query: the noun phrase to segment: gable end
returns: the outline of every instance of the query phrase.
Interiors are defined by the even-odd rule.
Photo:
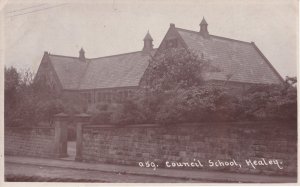
[[[285,82],[283,78],[281,76],[276,70],[270,62],[259,49],[254,42],[251,42],[252,45],[255,49],[265,61],[270,68],[273,72],[274,73],[276,74],[282,84],[283,83]]]

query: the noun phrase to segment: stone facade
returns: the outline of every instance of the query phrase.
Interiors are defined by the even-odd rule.
[[[5,127],[5,146],[4,144],[5,155],[28,156],[55,158],[66,157],[67,155],[67,141],[68,117],[65,113],[61,113],[54,116],[55,122],[53,127]]]
[[[281,175],[296,175],[297,167],[297,132],[295,123],[277,123],[250,122],[248,123],[225,123],[203,124],[182,124],[179,126],[166,127],[147,125],[121,127],[109,126],[83,126],[82,135],[82,160],[90,162],[96,162],[120,164],[133,165],[138,166],[138,162],[154,161],[159,164],[159,167],[163,167],[166,161],[183,162],[190,162],[195,159],[207,164],[209,160],[218,161],[216,160],[229,161],[233,159],[243,165],[243,167],[206,167],[200,168],[206,170],[218,170],[245,173]],[[250,166],[247,166],[245,160],[249,159],[254,160],[260,160],[263,158],[267,160],[276,159],[282,163],[283,170],[275,166],[259,166],[255,169]]]
[[[36,128],[18,128],[20,127],[11,128],[5,127],[5,155],[27,156],[50,157],[54,157],[55,155],[54,147],[55,147],[54,143],[55,139],[55,132],[54,128],[48,128],[44,127]]]

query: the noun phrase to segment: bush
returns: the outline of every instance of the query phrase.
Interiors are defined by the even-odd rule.
[[[253,119],[262,120],[297,120],[297,92],[296,88],[290,85],[266,85],[264,86],[260,85],[251,87],[246,93],[243,97],[242,102],[243,107],[245,115],[249,116]]]
[[[142,110],[139,110],[143,108],[140,105],[133,101],[127,101],[122,104],[119,104],[117,108],[116,107],[111,117],[111,120],[112,124],[120,125],[135,124],[140,124],[145,123],[147,122],[146,117]]]
[[[197,122],[220,121],[230,121],[235,119],[238,113],[240,105],[238,99],[230,94],[223,88],[219,88],[200,86],[198,87],[192,87],[188,89],[181,89],[173,92],[170,96],[161,106],[156,116],[156,121],[159,123],[165,124],[187,122]]]
[[[96,107],[98,111],[94,113],[92,118],[91,123],[96,125],[97,124],[101,125],[106,124],[122,125],[139,124],[145,123],[149,122],[149,118],[147,118],[147,115],[145,111],[147,111],[146,107],[143,105],[141,105],[142,100],[129,100],[122,103],[114,103],[108,104],[102,103],[97,105]]]
[[[111,120],[110,120],[112,113],[113,112],[106,111],[102,111],[98,113],[92,115],[92,117],[90,121],[90,124],[95,125],[104,125],[111,124]]]
[[[37,102],[35,107],[36,113],[37,114],[35,114],[38,121],[45,121],[50,123],[48,124],[52,124],[54,115],[59,113],[63,112],[64,105],[62,101],[59,99],[53,99],[49,100],[41,100]]]
[[[162,92],[151,91],[139,95],[130,101],[127,101],[121,104],[112,104],[100,106],[110,112],[105,118],[108,123],[119,125],[149,123],[156,123],[168,125],[172,124],[190,122],[216,122],[233,121],[272,120],[297,120],[297,93],[295,87],[277,86],[271,85],[267,86],[257,85],[250,88],[243,93],[230,88],[210,86],[194,86],[187,88],[179,88]],[[103,120],[103,116],[98,119]]]

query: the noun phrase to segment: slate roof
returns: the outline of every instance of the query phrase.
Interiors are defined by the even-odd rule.
[[[85,63],[81,61],[80,61],[78,57],[72,57],[49,54],[49,58],[60,81],[64,89],[77,89],[79,85],[81,79],[87,69],[89,60]]]
[[[215,67],[220,71],[216,72],[207,72],[203,75],[205,80],[219,80],[223,81],[229,79],[229,81],[248,83],[271,84],[279,84],[283,81],[281,77],[254,44],[254,43],[240,41],[212,35],[211,34],[209,38],[205,38],[197,32],[183,29],[179,28],[175,28],[187,46],[189,48],[197,53],[199,57],[203,56],[207,60]]]
[[[284,81],[281,77],[259,50],[254,43],[245,42],[226,38],[212,35],[208,37],[204,37],[198,32],[183,29],[179,28],[175,28],[181,38],[187,47],[208,61],[213,68],[211,68],[219,71],[205,71],[203,76],[205,80],[229,81],[247,83],[270,84],[279,84]],[[86,59],[85,62],[76,57],[72,57],[48,54],[49,58],[64,89],[71,90],[99,89],[104,88],[129,87],[139,86],[140,81],[149,64],[150,56],[154,54],[156,50],[152,50],[151,55],[141,51],[91,59]],[[145,38],[150,39],[147,33]]]
[[[49,58],[64,89],[73,90],[96,89],[105,88],[124,87],[139,86],[139,83],[149,63],[150,55],[143,52],[139,51],[135,52],[117,55],[90,59],[86,59],[86,62],[80,61],[78,57],[71,57],[49,54]],[[151,54],[154,54],[155,50],[153,50]]]

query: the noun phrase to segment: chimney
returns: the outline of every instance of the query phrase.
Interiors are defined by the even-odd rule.
[[[79,52],[79,60],[85,62],[85,52],[82,47]]]
[[[153,49],[153,43],[152,45],[153,40],[149,32],[149,30],[144,38],[144,43],[143,52],[148,53],[150,53]]]
[[[204,17],[203,18],[200,24],[200,35],[201,35],[206,38],[210,37],[209,36],[209,33],[207,28],[208,26],[208,25]]]

